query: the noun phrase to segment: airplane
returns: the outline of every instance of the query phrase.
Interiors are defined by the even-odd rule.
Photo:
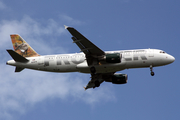
[[[101,83],[106,82],[110,82],[114,84],[123,84],[127,83],[128,75],[124,74],[116,73],[117,71],[121,71],[125,69],[138,68],[144,68],[149,67],[151,75],[154,76],[155,74],[152,67],[163,66],[172,63],[176,60],[172,55],[168,54],[162,50],[156,49],[140,49],[128,50],[106,51],[102,50],[85,37],[82,34],[72,27],[64,26],[69,31],[72,36],[73,43],[74,43],[81,49],[80,53],[67,54],[47,55],[43,56],[38,54],[20,35],[14,34],[10,35],[12,42],[14,50],[8,48],[7,51],[13,59],[6,62],[7,65],[15,66],[15,72],[20,72],[25,68],[42,71],[55,72],[59,73],[68,72],[74,72],[87,73],[91,74],[91,79],[84,89],[86,90],[90,88],[94,88],[99,87]]]

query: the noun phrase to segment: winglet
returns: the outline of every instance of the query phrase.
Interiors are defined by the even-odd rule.
[[[64,26],[66,30],[67,28],[69,27],[65,25]]]

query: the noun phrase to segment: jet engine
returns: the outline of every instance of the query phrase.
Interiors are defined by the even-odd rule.
[[[119,53],[112,53],[110,54],[105,54],[107,55],[103,56],[103,58],[98,59],[100,60],[105,61],[108,63],[120,63],[121,61],[121,54]]]
[[[113,81],[110,81],[114,84],[126,84],[127,82],[127,78],[128,78],[127,74],[114,74],[113,76],[112,74],[111,80]]]
[[[128,75],[126,74],[116,74],[118,73],[111,75],[104,75],[103,74],[102,79],[107,82],[112,82],[114,84],[123,84],[127,83]]]

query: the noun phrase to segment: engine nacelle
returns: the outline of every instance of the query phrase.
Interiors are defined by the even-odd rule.
[[[121,61],[121,57],[120,53],[114,53],[110,54],[106,54],[106,62],[111,63],[120,63]]]
[[[112,83],[115,84],[123,84],[127,83],[128,76],[126,75],[128,74],[114,74],[112,77]]]
[[[119,53],[110,53],[112,54],[107,54],[104,56],[99,58],[100,61],[106,61],[108,63],[120,63],[121,61],[121,54]]]

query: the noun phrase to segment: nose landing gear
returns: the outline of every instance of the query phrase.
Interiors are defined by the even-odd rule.
[[[152,65],[150,66],[151,76],[154,76],[155,74],[153,71],[153,66]]]

